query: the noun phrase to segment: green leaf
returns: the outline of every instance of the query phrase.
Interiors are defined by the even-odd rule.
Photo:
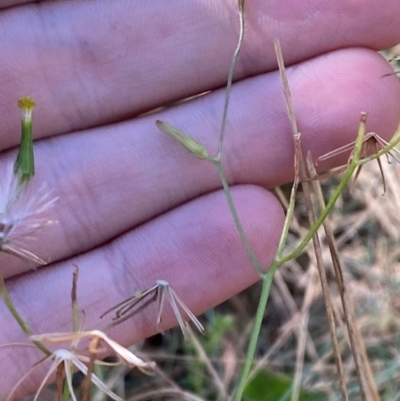
[[[243,397],[243,401],[290,401],[292,389],[293,379],[292,377],[286,375],[273,373],[266,370],[260,370],[254,378],[249,383],[246,387]],[[324,401],[328,400],[328,396],[323,393],[315,393],[303,390],[300,391],[299,401]]]

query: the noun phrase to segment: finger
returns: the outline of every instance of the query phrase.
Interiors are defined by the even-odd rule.
[[[72,327],[70,297],[73,265],[79,266],[78,299],[80,309],[85,310],[86,330],[103,327],[110,322],[98,317],[108,308],[132,295],[138,290],[151,287],[157,279],[167,280],[185,303],[194,313],[199,314],[228,298],[256,281],[258,276],[251,264],[237,232],[223,193],[219,191],[205,196],[176,209],[120,237],[108,245],[74,259],[48,267],[8,282],[9,290],[18,310],[30,323],[35,333],[70,331]],[[265,269],[271,263],[279,238],[284,216],[278,201],[264,189],[252,186],[239,186],[232,190],[241,220],[256,254]],[[16,382],[42,356],[32,349],[14,347],[1,350],[0,367],[0,396],[5,399]],[[154,305],[112,330],[113,337],[125,346],[157,332],[156,318],[157,311]],[[0,320],[6,323],[0,334],[0,345],[27,341],[2,303],[0,307]],[[43,371],[34,373],[21,387],[19,395],[35,389],[43,376]],[[161,328],[168,328],[177,323],[168,305],[163,316]]]
[[[0,3],[0,9],[5,9],[5,8],[19,5],[30,2],[35,1],[39,1],[37,0],[1,0]]]
[[[0,16],[0,55],[0,86],[1,90],[0,119],[2,123],[0,131],[0,149],[17,145],[19,137],[16,125],[17,111],[14,106],[16,99],[24,95],[32,95],[38,102],[36,137],[39,138],[100,125],[127,118],[176,100],[207,91],[224,85],[238,34],[238,13],[236,1],[213,2],[204,0],[166,2],[162,0],[153,1],[139,7],[137,2],[128,1],[103,0],[88,2],[66,1],[52,1],[18,7],[3,11]],[[246,38],[236,75],[236,80],[275,69],[276,63],[272,39],[281,39],[287,65],[343,47],[362,46],[380,49],[396,44],[400,33],[398,0],[384,1],[367,0],[362,7],[347,1],[330,2],[322,5],[320,1],[252,1],[246,3]]]
[[[204,144],[212,155],[216,153],[224,91],[216,91],[211,94],[163,112],[120,124],[39,142],[36,148],[37,173],[36,182],[46,182],[60,200],[48,218],[60,222],[39,232],[30,249],[46,260],[52,262],[75,255],[107,242],[124,232],[152,218],[196,197],[219,188],[221,184],[214,167],[207,162],[196,159],[157,129],[154,123],[156,119],[168,121]],[[354,49],[335,52],[287,69],[304,152],[311,151],[315,159],[320,155],[355,140],[361,111],[368,111],[367,128],[388,139],[396,129],[400,114],[400,96],[399,85],[395,77],[381,78],[389,68],[384,60],[371,50]],[[293,178],[293,142],[278,74],[270,73],[235,84],[232,94],[223,163],[230,183],[251,183],[271,188],[289,181]],[[8,258],[3,270],[7,277],[26,271],[30,266],[14,258]],[[346,162],[346,155],[327,161],[325,168]],[[16,156],[10,154],[7,160],[3,159],[1,169]]]

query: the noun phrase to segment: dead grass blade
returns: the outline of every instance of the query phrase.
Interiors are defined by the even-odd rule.
[[[371,369],[366,353],[364,343],[355,318],[354,310],[350,296],[346,289],[339,255],[332,230],[327,217],[323,224],[330,251],[336,278],[342,301],[343,310],[345,315],[350,344],[354,359],[361,393],[362,399],[366,401],[379,401],[380,398],[376,388]],[[321,188],[318,181],[312,181],[313,187],[316,198],[316,206],[320,213],[325,207],[325,205]],[[340,356],[340,364],[337,365],[341,372],[341,381],[342,393],[345,388],[345,383],[343,375],[343,367]],[[311,159],[308,166],[311,173],[315,176],[316,172]],[[340,353],[338,348],[337,359]],[[323,264],[321,272],[324,271]]]

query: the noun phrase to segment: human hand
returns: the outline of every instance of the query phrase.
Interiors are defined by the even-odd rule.
[[[156,128],[155,119],[166,120],[205,144],[211,154],[216,153],[226,79],[238,32],[236,0],[220,2],[155,1],[143,3],[111,0],[89,2],[57,1],[17,5],[17,0],[6,3],[16,7],[0,10],[0,149],[0,171],[15,160],[15,148],[19,142],[17,98],[31,95],[37,102],[34,117],[35,153],[37,173],[31,185],[38,187],[45,181],[59,201],[48,217],[59,222],[38,232],[30,249],[50,263],[34,271],[33,266],[9,256],[2,257],[1,267],[16,307],[36,333],[72,331],[70,297],[73,266],[79,265],[78,302],[86,314],[86,330],[105,325],[99,316],[111,306],[160,279],[167,280],[197,315],[255,282],[258,277],[240,241],[213,165],[196,159]],[[257,255],[266,269],[273,259],[284,218],[281,206],[267,189],[293,179],[293,145],[272,43],[275,38],[281,41],[303,147],[316,157],[355,139],[361,110],[368,112],[367,128],[387,139],[393,134],[400,118],[400,86],[396,77],[380,78],[391,69],[375,51],[395,45],[400,39],[400,11],[397,0],[353,2],[287,1],[250,0],[246,4],[246,31],[233,86],[223,161],[240,217]],[[0,397],[6,398],[17,381],[43,356],[34,349],[9,347],[0,350]],[[114,339],[127,346],[158,331],[151,308],[110,331]],[[0,305],[0,345],[28,341],[3,305]],[[142,117],[138,116],[157,107],[210,90],[212,94]],[[19,395],[35,390],[43,377],[38,369],[19,387]],[[162,328],[177,324],[171,312],[163,317]],[[324,165],[327,169],[344,160],[336,159]]]

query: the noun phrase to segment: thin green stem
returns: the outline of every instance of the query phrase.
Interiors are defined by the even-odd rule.
[[[10,296],[2,274],[0,274],[0,293],[3,298],[8,309],[20,327],[23,331],[25,333],[29,336],[34,335],[28,324],[26,323],[18,312]],[[52,354],[50,350],[45,347],[41,342],[37,341],[33,341],[37,348],[44,352],[48,357]]]
[[[364,136],[365,136],[365,128],[366,113],[362,114],[362,115],[353,155],[352,159],[342,179],[328,203],[316,221],[311,227],[306,235],[297,247],[287,255],[279,259],[276,259],[276,263],[280,266],[292,259],[300,255],[316,232],[321,226],[335,204],[337,200],[350,180],[354,172],[360,164],[360,156],[362,149]]]
[[[70,390],[68,385],[66,385],[66,381],[64,378],[64,384],[63,388],[62,401],[69,401],[71,397]],[[73,369],[70,370],[73,372]]]
[[[295,202],[294,202],[296,194],[297,186],[298,185],[293,185],[291,192],[290,201],[286,216],[284,223],[282,232],[280,240],[278,246],[276,254],[276,259],[280,259],[282,256],[283,251],[286,244],[287,237],[289,232],[291,221],[294,211]]]
[[[318,218],[315,223],[311,227],[305,236],[294,250],[277,261],[278,265],[280,266],[292,259],[300,255],[311,240],[313,236],[323,223],[326,218],[330,212],[349,181],[358,165],[359,164],[355,163],[350,165],[341,181],[329,201],[327,205]]]
[[[295,156],[294,160],[295,174],[295,179],[291,191],[289,203],[285,219],[281,236],[276,253],[275,260],[281,259],[286,242],[290,227],[294,211],[295,205],[296,196],[299,180],[299,168],[301,153],[301,149],[300,138],[298,135],[295,139]]]
[[[299,255],[309,242],[332,208],[347,183],[350,179],[357,165],[355,162],[351,169],[349,168],[350,173],[343,179],[318,220],[311,228],[306,236],[295,250],[283,258],[278,258],[279,253],[281,253],[284,247],[290,224],[290,220],[293,213],[291,204],[289,205],[288,212],[285,220],[284,227],[278,248],[275,260],[270,267],[268,273],[262,276],[263,284],[253,329],[246,356],[245,364],[242,371],[238,387],[235,393],[234,401],[241,401],[243,394],[254,357],[262,323],[269,296],[271,286],[275,272],[284,263]]]
[[[240,2],[239,0],[239,11],[240,27],[238,43],[232,58],[232,61],[230,66],[225,94],[225,99],[223,113],[220,135],[218,151],[216,158],[217,159],[221,160],[224,138],[226,128],[227,116],[229,107],[230,97],[230,93],[232,84],[233,76],[236,64],[243,41],[244,35],[244,1]]]
[[[260,264],[250,244],[246,234],[241,223],[235,207],[234,203],[229,186],[226,179],[220,160],[216,159],[212,159],[212,160],[216,167],[220,178],[229,207],[241,239],[251,260],[253,265],[262,278],[264,273]]]
[[[287,235],[291,218],[293,213],[294,203],[294,198],[296,187],[296,180],[293,186],[287,215],[285,219],[284,227],[274,262],[272,264],[267,274],[262,275],[263,285],[255,320],[247,352],[245,363],[233,401],[241,401],[247,382],[254,356],[267,304],[274,275],[277,269],[284,263],[299,255],[306,246],[325,219],[348,182],[359,163],[363,140],[365,133],[365,114],[362,114],[361,120],[353,157],[348,169],[344,177],[319,218],[309,231],[305,238],[296,249],[284,258],[279,258],[279,254],[282,253]]]
[[[234,395],[233,401],[241,401],[247,382],[257,345],[260,331],[264,316],[266,307],[268,300],[272,283],[277,267],[271,266],[269,272],[262,277],[262,290],[257,310],[254,324],[248,348],[245,363],[241,375],[239,383]]]
[[[298,136],[295,140],[295,158],[294,162],[295,168],[295,179],[293,184],[288,208],[282,232],[275,259],[268,272],[262,274],[262,291],[259,302],[252,332],[248,348],[245,363],[240,378],[237,390],[236,389],[234,401],[240,401],[243,395],[254,357],[261,327],[269,297],[271,287],[275,273],[278,267],[276,260],[281,257],[286,241],[295,206],[295,200],[298,184],[298,177],[300,154],[300,140]]]

